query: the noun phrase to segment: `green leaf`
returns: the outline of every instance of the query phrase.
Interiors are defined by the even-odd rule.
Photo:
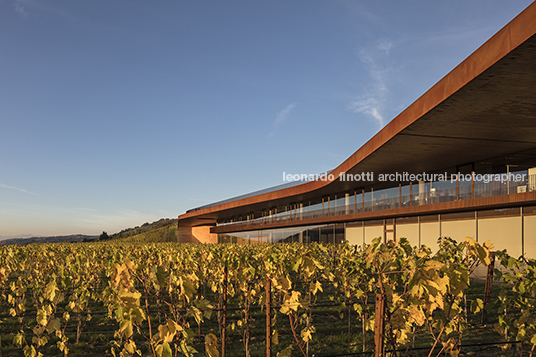
[[[165,285],[165,281],[167,277],[168,274],[166,272],[163,267],[159,266],[158,265],[156,273],[157,281],[157,282],[160,287],[164,287]]]

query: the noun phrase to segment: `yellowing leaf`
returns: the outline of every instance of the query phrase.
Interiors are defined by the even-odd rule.
[[[313,326],[308,326],[303,329],[300,334],[303,341],[306,342],[310,341],[312,337],[312,335],[315,331],[315,327]]]
[[[210,333],[205,336],[205,349],[208,357],[219,357],[217,338],[214,334]]]
[[[125,322],[124,320],[120,327],[120,333],[121,331],[124,335],[127,338],[133,335],[133,326],[131,321],[127,320]]]
[[[158,356],[161,357],[173,357],[173,354],[170,346],[168,342],[164,342],[156,347],[155,350]]]
[[[49,301],[53,301],[56,295],[56,292],[58,289],[56,285],[55,281],[50,281],[45,288],[45,296]]]
[[[310,285],[309,289],[313,295],[316,295],[317,291],[319,291],[323,292],[322,285],[319,281],[315,281],[317,282],[311,282]]]
[[[50,322],[48,324],[46,329],[48,333],[51,333],[55,331],[59,331],[61,328],[60,320],[57,318],[50,320]]]
[[[408,310],[409,312],[409,317],[408,321],[410,322],[414,322],[416,325],[421,326],[423,325],[426,319],[425,315],[421,309],[415,306],[410,306]]]

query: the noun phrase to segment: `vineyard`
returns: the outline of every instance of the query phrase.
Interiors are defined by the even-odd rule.
[[[333,356],[337,355],[412,356],[461,355],[467,353],[469,344],[496,345],[489,355],[533,354],[536,344],[536,262],[515,259],[502,252],[490,253],[491,243],[480,244],[470,239],[460,243],[442,237],[434,254],[429,248],[412,248],[405,239],[383,243],[378,239],[363,247],[340,245],[263,244],[259,245],[147,243],[113,241],[78,244],[40,244],[25,246],[0,246],[0,356],[204,356]],[[494,264],[502,270],[495,269],[494,295],[485,292],[484,284],[471,283],[469,276],[476,266]]]

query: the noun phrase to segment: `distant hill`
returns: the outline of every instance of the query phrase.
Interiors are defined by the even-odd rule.
[[[62,236],[41,237],[19,238],[11,238],[3,240],[0,240],[0,245],[18,245],[38,243],[63,243],[76,242],[93,241],[98,240],[99,236],[93,236],[77,234],[72,235]]]
[[[27,238],[35,237],[33,236],[35,235],[27,234],[25,235],[7,236],[1,236],[0,234],[0,242],[1,240],[10,239]]]
[[[147,222],[138,227],[124,229],[117,233],[109,235],[109,240],[120,240],[126,242],[177,242],[177,219],[163,218],[159,220],[151,223]],[[100,237],[87,235],[74,234],[72,235],[63,236],[16,238],[11,238],[0,240],[0,245],[18,245],[38,243],[63,243],[93,241],[98,241]]]
[[[150,223],[147,222],[140,226],[132,228],[125,229],[117,233],[110,235],[110,239],[116,239],[133,237],[139,235],[165,227],[175,227],[176,232],[177,219],[162,218],[160,220]]]
[[[167,225],[157,228],[150,229],[138,234],[133,235],[128,237],[112,239],[111,241],[115,242],[136,243],[147,243],[170,242],[177,242],[177,226],[176,221]]]

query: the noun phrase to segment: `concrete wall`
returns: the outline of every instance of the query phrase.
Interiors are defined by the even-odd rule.
[[[346,227],[345,230],[345,236],[346,240],[348,240],[349,244],[355,245],[362,246],[364,242],[363,233],[363,227]]]
[[[383,225],[377,225],[373,226],[365,226],[364,230],[362,226],[352,227],[345,227],[345,239],[349,241],[350,244],[357,245],[370,244],[374,238],[383,237]]]
[[[412,246],[426,245],[433,251],[437,251],[437,241],[440,236],[448,236],[459,242],[464,241],[466,237],[470,237],[481,243],[489,240],[495,246],[495,250],[507,249],[508,253],[516,258],[524,253],[526,258],[536,258],[536,216],[530,213],[522,218],[518,216],[491,216],[488,212],[483,216],[479,216],[477,220],[465,217],[458,219],[451,218],[440,221],[434,220],[430,222],[429,217],[421,218],[421,223],[416,223],[416,218],[406,223],[402,220],[395,227],[397,239],[402,237],[407,238]],[[345,238],[350,244],[357,245],[369,244],[374,238],[383,237],[383,224],[361,226],[361,222],[356,222],[358,224],[345,227]],[[194,242],[217,243],[217,234],[210,234],[210,225],[200,227],[179,227],[179,242]],[[273,241],[273,230],[261,232],[262,236],[259,241],[259,231],[234,233],[235,241],[241,243],[253,243]],[[386,229],[392,229],[392,225],[388,225]]]
[[[440,236],[440,229],[439,222],[424,222],[420,224],[420,235],[419,233],[419,223],[408,223],[396,224],[396,235],[397,239],[403,237],[407,239],[412,246],[419,246],[423,243],[434,250],[437,245],[437,240]],[[464,240],[467,236],[474,238],[476,229],[475,220],[459,220],[457,221],[449,221],[441,222],[441,236],[448,236],[460,242]],[[345,231],[346,237],[350,244],[361,245],[365,242],[370,243],[372,239],[379,237],[383,237],[383,225],[365,226],[365,238],[363,235],[363,227],[346,227]],[[530,222],[534,223],[536,233],[536,219]],[[536,252],[536,241],[533,248]]]
[[[447,236],[452,238],[459,242],[464,241],[466,237],[470,237],[482,243],[486,241],[490,241],[495,246],[495,250],[507,249],[508,253],[515,257],[519,257],[524,251],[526,258],[536,258],[536,216],[531,215],[523,217],[523,225],[520,217],[494,217],[488,218],[484,217],[478,218],[478,233],[475,219],[452,220],[437,222],[420,222],[420,244],[423,244],[435,250],[437,246],[437,239],[441,236]],[[414,247],[419,245],[419,223],[396,224],[396,234],[397,238],[406,237],[410,242]],[[524,237],[522,237],[522,231],[524,231]]]
[[[466,237],[470,237],[476,240],[476,224],[474,219],[468,219],[464,220],[441,221],[441,235],[444,236],[450,237],[459,242],[464,241]]]
[[[178,226],[177,234],[178,236],[178,242],[181,243],[199,243],[199,240],[193,236],[192,231],[192,227],[190,226]]]
[[[536,216],[533,215],[529,216],[524,216],[524,250],[526,258],[536,258]]]
[[[489,240],[495,246],[495,250],[500,250],[507,249],[509,255],[518,258],[522,253],[522,239],[521,234],[522,228],[521,221],[521,217],[506,217],[502,218],[478,218],[478,241],[481,243]]]
[[[437,251],[437,241],[440,236],[440,226],[438,221],[434,222],[421,222],[421,239],[420,241],[421,245],[425,245],[430,248],[431,248],[433,252]]]
[[[210,233],[210,229],[212,226],[208,225],[206,226],[198,226],[194,227],[188,226],[179,226],[177,231],[179,243],[218,243],[217,234],[213,233]]]
[[[377,226],[365,226],[365,243],[370,244],[374,238],[376,238],[381,237],[383,240],[383,225],[379,225]]]
[[[218,242],[217,238],[217,234],[213,233],[210,233],[210,228],[213,226],[198,226],[192,228],[192,233],[193,235],[199,242],[204,243],[209,243],[213,244]]]
[[[404,237],[409,241],[412,246],[420,246],[419,235],[419,223],[408,223],[404,224],[396,224],[396,235],[397,239]]]
[[[397,223],[396,228],[396,233],[397,239],[404,237],[409,241],[412,246],[419,246],[423,244],[433,249],[437,246],[437,240],[440,235],[450,237],[460,242],[465,240],[465,237],[471,237],[475,240],[476,232],[476,227],[475,220],[451,220],[447,221],[441,221],[441,227],[438,222],[424,222],[420,223],[420,235],[419,232],[419,223]]]

